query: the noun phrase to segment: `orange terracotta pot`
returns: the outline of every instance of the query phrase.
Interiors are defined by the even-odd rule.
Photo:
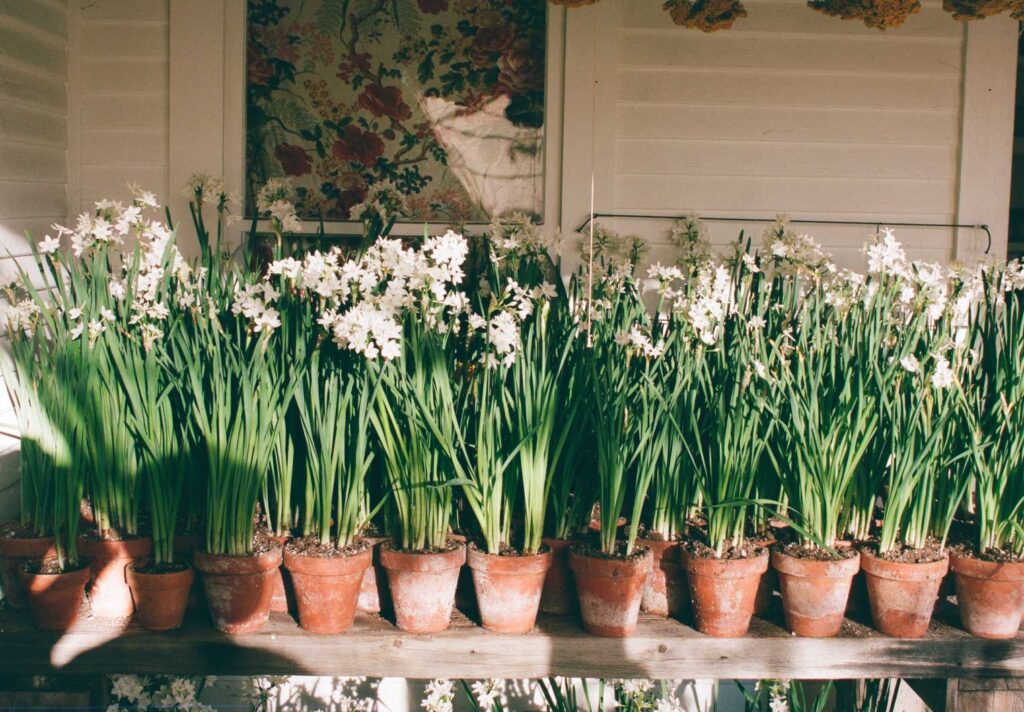
[[[771,556],[772,565],[778,574],[783,609],[787,625],[792,632],[802,637],[832,637],[838,634],[841,628],[854,575],[860,570],[860,553],[850,558],[831,561],[822,561],[795,558],[775,549]]]
[[[274,580],[274,587],[273,598],[271,604],[271,612],[282,613],[289,613],[290,609],[290,603],[293,593],[290,580],[287,580],[287,571],[280,566]],[[287,535],[282,536],[269,536],[268,538],[282,548],[287,544],[291,537]]]
[[[190,592],[195,576],[192,568],[160,573],[149,573],[135,570],[141,566],[137,563],[128,566],[126,572],[127,581],[134,601],[136,617],[140,625],[147,630],[154,631],[174,630],[181,627],[188,604]]]
[[[71,627],[78,618],[82,605],[85,587],[90,577],[90,568],[82,564],[80,568],[55,574],[42,574],[30,573],[23,568],[19,570],[19,576],[30,614],[38,628],[48,631],[64,631]]]
[[[398,628],[404,631],[417,634],[439,633],[449,626],[460,572],[466,560],[466,548],[461,544],[451,551],[435,553],[424,553],[397,551],[389,544],[382,544],[380,552],[380,562],[387,572],[390,591]]]
[[[958,555],[954,551],[950,557],[950,566],[954,574],[960,616],[963,627],[974,636],[992,639],[1003,639],[1017,637],[1024,612],[1024,563],[1002,563],[986,561],[972,557]]]
[[[369,547],[357,553],[329,558],[303,555],[284,549],[284,565],[291,575],[300,627],[309,632],[321,634],[334,634],[346,631],[353,626],[363,576],[372,565],[373,551]]]
[[[23,565],[36,561],[56,557],[57,555],[53,537],[0,537],[0,582],[7,605],[17,611],[26,607],[25,591],[22,587],[19,571]]]
[[[769,557],[767,550],[761,550],[758,555],[742,559],[719,559],[700,557],[682,549],[682,562],[689,583],[692,608],[696,626],[699,631],[713,637],[738,637],[746,634],[753,616],[758,585],[768,566]]]
[[[383,543],[391,540],[387,537],[370,537],[365,540],[372,546],[373,563],[365,572],[361,584],[357,605],[357,610],[364,612],[377,614],[389,610],[390,606],[386,572],[380,564],[380,548]]]
[[[645,584],[650,573],[653,557],[650,549],[638,549],[643,555],[635,555],[627,559],[608,558],[578,553],[573,547],[569,549],[569,565],[574,575],[583,625],[587,632],[602,637],[629,637],[635,630]]]
[[[652,568],[644,588],[641,606],[642,611],[661,617],[679,617],[688,611],[689,594],[686,576],[681,564],[679,542],[648,539],[637,539],[637,545],[649,548],[652,553]]]
[[[467,563],[471,571],[478,608],[483,627],[499,633],[521,634],[529,632],[535,625],[545,576],[551,565],[552,556],[550,551],[543,551],[535,555],[511,556],[492,555],[469,547],[467,554]]]
[[[263,628],[269,619],[270,608],[275,586],[275,577],[282,563],[282,550],[276,547],[258,554],[237,556],[207,554],[197,550],[194,555],[194,565],[202,575],[208,605],[214,625],[223,632],[234,635],[254,632]]]
[[[901,638],[919,638],[927,632],[935,606],[940,585],[949,568],[949,558],[946,554],[941,560],[927,563],[906,563],[889,561],[879,558],[868,548],[861,551],[861,564],[865,578],[874,627],[884,634]]]
[[[560,615],[567,615],[573,613],[576,608],[577,599],[572,572],[568,563],[568,552],[572,541],[564,539],[543,538],[542,543],[550,549],[552,556],[551,563],[544,580],[539,610],[545,613]]]
[[[150,556],[152,543],[149,538],[136,538],[113,541],[104,540],[87,537],[78,537],[78,552],[89,564],[91,575],[88,596],[92,614],[97,617],[114,619],[129,618],[134,614],[134,604],[126,575],[127,565]]]

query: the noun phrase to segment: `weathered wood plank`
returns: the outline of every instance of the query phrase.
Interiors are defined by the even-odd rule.
[[[711,639],[678,622],[643,617],[635,637],[621,640],[590,637],[571,619],[542,616],[536,631],[526,636],[497,635],[483,630],[462,614],[457,614],[450,630],[436,636],[411,636],[399,632],[388,622],[375,617],[361,616],[351,632],[336,637],[304,634],[289,617],[275,615],[263,633],[237,638],[220,635],[202,620],[189,620],[182,631],[160,634],[146,633],[132,625],[122,630],[85,618],[75,630],[62,636],[36,632],[21,615],[0,614],[0,668],[10,673],[59,673],[295,674],[430,678],[532,678],[553,675],[670,679],[687,678],[768,678],[843,679],[877,677],[932,678],[985,678],[1024,677],[1024,636],[1006,642],[975,639],[955,626],[955,609],[942,611],[925,638],[911,641],[886,638],[859,622],[848,619],[839,638],[823,640],[794,638],[775,620],[755,620],[749,637],[731,640]]]

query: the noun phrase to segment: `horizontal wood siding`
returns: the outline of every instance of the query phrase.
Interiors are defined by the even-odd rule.
[[[95,0],[80,9],[79,60],[79,208],[84,210],[100,198],[127,198],[127,182],[137,182],[166,201],[168,193],[167,177],[168,157],[169,13],[167,0]]]
[[[62,0],[0,0],[0,256],[0,272],[9,273],[11,255],[24,264],[30,251],[27,238],[39,239],[49,232],[52,223],[64,223],[68,216],[68,57],[68,5]],[[19,504],[19,479],[17,426],[7,393],[0,378],[0,521],[7,521],[17,516]]]
[[[803,0],[750,0],[748,14],[729,31],[706,34],[673,26],[660,3],[643,0],[617,12],[604,11],[601,22],[616,24],[597,31],[614,45],[597,60],[607,84],[600,95],[615,105],[597,107],[596,149],[608,148],[609,157],[597,162],[599,185],[604,171],[605,200],[597,211],[760,217],[784,213],[796,218],[944,223],[955,222],[959,149],[963,30],[932,0],[902,28],[884,33],[808,10]],[[815,235],[844,265],[861,265],[860,247],[875,227],[812,227],[797,229]],[[902,228],[897,231],[917,258],[950,259],[954,249],[952,230]],[[666,238],[669,221],[603,220],[603,224],[646,237],[652,246],[651,259],[670,259]],[[721,246],[735,238],[741,228],[758,237],[766,225],[752,222],[709,225],[713,241]]]

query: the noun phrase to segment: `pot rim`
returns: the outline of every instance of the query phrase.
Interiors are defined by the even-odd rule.
[[[379,553],[380,564],[386,568],[405,571],[431,573],[440,573],[441,571],[461,568],[466,562],[466,548],[464,544],[460,544],[450,551],[435,552],[400,551],[393,548],[393,542],[380,544]]]
[[[274,547],[263,552],[241,555],[210,554],[197,549],[193,555],[193,564],[195,568],[205,575],[259,574],[274,570],[280,567],[282,562],[282,551],[280,547]]]
[[[861,549],[861,567],[865,574],[888,580],[908,581],[942,579],[949,570],[950,560],[949,551],[944,552],[943,559],[927,562],[905,562],[891,561],[878,557],[871,549]]]
[[[328,577],[336,577],[350,575],[361,575],[372,564],[373,556],[373,549],[370,545],[358,551],[329,557],[319,557],[300,552],[295,552],[285,549],[283,556],[283,565],[290,572],[305,575]]]
[[[639,556],[634,555],[628,559],[608,557],[579,552],[573,548],[569,548],[569,567],[575,573],[589,576],[602,577],[634,576],[640,574],[646,576],[650,570],[653,560],[653,553],[650,548],[644,547],[638,550],[644,552]]]
[[[769,553],[767,549],[760,549],[760,554],[743,558],[733,559],[718,559],[706,557],[696,556],[682,546],[681,551],[681,559],[683,568],[691,575],[718,578],[744,578],[760,576],[768,570],[769,558]]]
[[[135,570],[135,567],[142,563],[149,563],[147,562],[134,562],[126,567],[126,578],[129,580],[129,584],[149,583],[154,584],[161,582],[171,582],[177,579],[186,579],[190,582],[194,577],[195,573],[193,567],[189,565],[182,569],[163,572],[140,572]],[[142,586],[145,588],[169,588],[166,586]]]
[[[535,554],[524,554],[509,555],[491,554],[471,547],[467,548],[467,565],[472,569],[494,574],[507,575],[531,575],[545,573],[550,567],[553,556],[551,549],[545,546],[543,550]]]
[[[861,556],[859,551],[854,550],[855,556],[837,560],[827,560],[823,561],[793,557],[778,549],[772,549],[771,554],[771,563],[774,569],[781,574],[804,578],[837,579],[851,578],[861,569]]]
[[[961,555],[954,551],[950,551],[950,569],[957,575],[986,580],[1005,582],[1014,582],[1024,580],[1024,562],[997,562],[984,560],[972,555]]]
[[[0,557],[12,559],[43,559],[56,557],[55,538],[51,536],[35,537],[20,537],[0,536]]]

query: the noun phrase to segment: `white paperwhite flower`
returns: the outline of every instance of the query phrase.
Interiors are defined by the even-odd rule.
[[[134,703],[138,702],[145,696],[145,682],[142,678],[132,675],[113,675],[112,680],[111,695],[116,699],[123,702]]]
[[[956,381],[948,360],[943,356],[935,354],[935,369],[932,375],[931,380],[933,387],[940,390],[952,386]]]
[[[896,240],[894,231],[889,228],[883,228],[873,242],[868,244],[865,249],[868,263],[868,272],[874,274],[886,274],[894,276],[901,276],[906,274],[907,270],[906,256],[901,244]]]
[[[56,253],[60,247],[60,237],[46,236],[43,240],[39,242],[38,247],[40,254],[45,255]]]
[[[113,311],[109,309],[102,309],[100,315],[103,320],[112,322],[116,320],[116,317]]]
[[[502,709],[507,704],[508,700],[506,692],[506,682],[502,679],[488,679],[488,680],[472,682],[471,689],[480,709],[484,711],[490,710],[498,702]]]
[[[454,686],[449,680],[435,679],[426,685],[426,696],[420,705],[428,712],[452,712],[453,708],[454,694]]]
[[[170,693],[174,703],[185,708],[195,703],[196,689],[195,683],[191,680],[187,678],[175,678],[170,683]]]
[[[767,377],[767,369],[765,365],[759,360],[754,360],[752,363],[755,372],[758,377],[763,379]]]
[[[908,354],[900,359],[901,366],[907,371],[911,373],[917,373],[920,365],[918,359],[912,354]]]
[[[123,299],[125,295],[125,288],[123,282],[114,280],[109,283],[108,290],[111,297],[119,301]]]
[[[254,331],[258,333],[265,332],[271,332],[281,326],[280,315],[278,311],[272,308],[267,308],[254,319],[253,326]]]
[[[143,190],[139,184],[129,182],[128,187],[133,196],[134,201],[139,205],[151,208],[158,208],[159,206],[156,196],[153,192],[147,190]]]

